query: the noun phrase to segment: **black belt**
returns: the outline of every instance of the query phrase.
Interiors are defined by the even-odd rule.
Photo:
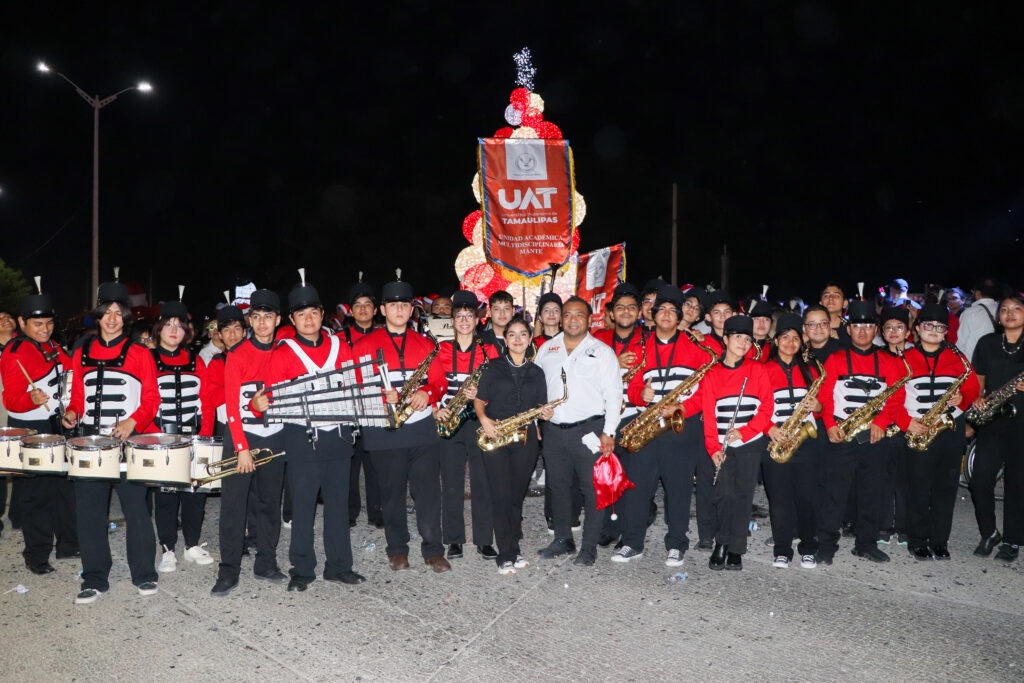
[[[569,429],[574,428],[595,420],[603,419],[603,415],[593,415],[577,422],[569,423],[549,423],[553,426],[560,429]]]

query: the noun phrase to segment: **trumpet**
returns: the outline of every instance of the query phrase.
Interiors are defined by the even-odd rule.
[[[196,489],[210,483],[224,478],[237,473],[238,456],[212,463],[205,466],[207,473],[212,476],[192,480],[192,488]],[[262,448],[249,451],[254,457],[254,466],[257,467],[268,463],[277,457],[285,455],[287,451],[282,451],[278,453],[274,453],[271,449]],[[268,453],[265,457],[256,458],[255,456],[261,453]],[[215,474],[211,474],[211,470],[220,470]]]

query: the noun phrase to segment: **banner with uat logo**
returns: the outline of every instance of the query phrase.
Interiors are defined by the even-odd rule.
[[[577,270],[577,295],[590,303],[592,311],[591,328],[600,328],[604,326],[604,314],[616,286],[626,278],[626,267],[625,242],[584,254],[580,254]]]
[[[571,149],[567,140],[541,139],[479,138],[478,154],[485,255],[493,263],[526,278],[537,277],[551,270],[553,265],[564,266],[572,253],[575,184]]]

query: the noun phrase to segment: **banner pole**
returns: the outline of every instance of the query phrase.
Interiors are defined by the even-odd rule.
[[[677,182],[672,182],[672,217],[671,240],[671,256],[670,281],[673,287],[678,287],[677,266],[678,234],[677,211],[678,202],[677,191]]]

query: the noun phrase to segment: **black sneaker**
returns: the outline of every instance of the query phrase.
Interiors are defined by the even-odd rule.
[[[463,552],[462,545],[454,543],[450,544],[446,555],[448,559],[455,559],[463,557]]]
[[[933,555],[930,549],[926,546],[910,547],[909,552],[912,557],[919,560],[929,560],[933,559]]]
[[[883,563],[891,561],[889,555],[876,547],[871,548],[864,550],[860,550],[855,547],[851,551],[853,555],[878,563]]]
[[[218,578],[214,586],[211,590],[211,596],[216,597],[225,597],[238,586],[238,579]]]
[[[832,565],[834,560],[834,552],[824,551],[819,551],[814,555],[814,559],[817,564]]]
[[[481,546],[477,546],[478,553],[485,559],[496,559],[498,555],[497,551],[490,545],[485,545]]]
[[[714,549],[709,560],[709,568],[713,570],[721,570],[725,567],[727,551],[726,546],[719,544],[715,544]]]
[[[276,584],[281,584],[288,580],[288,576],[276,568],[274,570],[264,573],[260,573],[254,572],[254,578]]]
[[[856,531],[855,524],[851,522],[847,522],[842,525],[841,532],[842,537],[856,537]]]
[[[988,557],[996,546],[999,545],[1002,540],[1002,536],[997,530],[989,537],[982,539],[974,551],[973,554],[980,557]]]
[[[79,593],[78,593],[75,599],[75,604],[90,604],[98,600],[98,599],[103,592],[92,588],[84,589]]]
[[[287,592],[304,592],[315,579],[314,577],[306,577],[292,576],[287,587]]]
[[[602,534],[597,544],[602,547],[607,547],[618,540],[618,537],[606,534]]]
[[[158,586],[156,582],[144,582],[136,586],[140,595],[144,596],[153,595],[158,592]]]
[[[579,566],[593,566],[596,561],[596,547],[592,546],[583,546],[581,549],[576,558],[574,559],[573,564]]]
[[[539,557],[547,559],[552,559],[557,557],[575,552],[576,548],[575,542],[571,539],[556,539],[547,546],[541,549],[537,553]]]
[[[1018,545],[1014,545],[1003,543],[996,554],[994,559],[1008,563],[1015,561],[1018,557],[1019,553],[1019,549]]]
[[[728,552],[726,557],[725,570],[742,570],[742,555],[737,553]]]
[[[363,583],[366,581],[365,577],[351,570],[340,573],[336,576],[324,576],[324,580],[326,581],[351,585],[355,585]]]

